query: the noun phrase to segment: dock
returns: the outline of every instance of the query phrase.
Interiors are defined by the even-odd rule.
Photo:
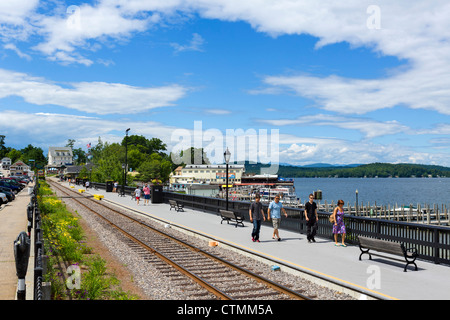
[[[423,205],[419,203],[415,205],[412,204],[379,205],[375,203],[371,205],[370,203],[351,206],[348,202],[346,207],[344,205],[344,212],[351,215],[399,221],[423,224],[427,224],[443,226],[449,226],[450,206],[443,204],[429,204]],[[320,211],[332,213],[336,205],[333,201],[330,205],[326,200],[323,204],[319,202],[318,207]]]

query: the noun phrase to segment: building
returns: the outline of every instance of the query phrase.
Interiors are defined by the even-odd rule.
[[[48,154],[48,163],[46,166],[46,171],[49,173],[56,173],[61,172],[61,170],[68,166],[73,164],[73,155],[72,148],[68,147],[49,147]]]
[[[201,184],[222,185],[226,183],[226,165],[210,165],[187,165],[183,168],[178,167],[175,172],[170,175],[170,183],[173,188],[177,189],[184,188],[188,185],[193,184]],[[241,183],[242,177],[245,171],[245,165],[233,165],[228,165],[228,184]]]
[[[48,166],[60,166],[65,165],[65,166],[74,164],[73,163],[73,155],[72,148],[68,147],[49,147],[48,156]]]
[[[17,176],[28,175],[31,170],[30,166],[29,166],[22,161],[20,160],[10,166],[10,176]]]
[[[1,162],[0,166],[1,165],[0,169],[3,170],[9,170],[11,165],[11,159],[6,157],[5,156],[2,160],[1,158]]]
[[[64,167],[62,169],[62,173],[65,177],[70,178],[77,178],[84,167],[87,171],[90,177],[91,171],[92,173],[93,164],[85,164],[87,165],[77,166],[76,165]]]
[[[10,173],[9,171],[10,169],[11,163],[11,159],[10,158],[4,157],[5,158],[1,159],[0,166],[0,177],[9,177]]]

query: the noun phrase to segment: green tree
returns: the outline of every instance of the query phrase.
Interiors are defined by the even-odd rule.
[[[20,151],[13,148],[7,153],[6,157],[7,157],[11,159],[11,163],[13,163],[17,161],[22,157],[22,153]]]
[[[21,154],[22,152],[21,160],[29,164],[29,160],[32,159],[34,160],[37,167],[43,167],[47,164],[47,160],[41,148],[32,146],[30,143],[28,146],[20,150]]]
[[[74,158],[74,163],[78,165],[81,165],[86,163],[87,162],[87,158],[86,153],[81,149],[83,148],[78,148],[76,149],[72,149],[73,154]]]

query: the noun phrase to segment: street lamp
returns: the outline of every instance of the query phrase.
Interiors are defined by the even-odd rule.
[[[231,154],[227,147],[226,151],[224,153],[224,158],[226,165],[226,210],[228,210],[228,174],[229,162]]]
[[[356,205],[355,212],[356,210],[356,215],[358,215],[358,190],[356,189],[355,193],[356,191]]]
[[[129,127],[126,131],[125,144],[125,164],[122,165],[122,166],[124,170],[124,177],[122,187],[122,194],[124,197],[125,193],[125,186],[127,183],[127,155],[128,137],[128,132],[130,129]]]

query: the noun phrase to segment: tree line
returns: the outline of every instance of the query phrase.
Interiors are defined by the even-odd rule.
[[[438,177],[450,177],[450,168],[436,165],[406,164],[374,163],[370,164],[366,164],[353,167],[303,167],[279,165],[278,175],[284,177],[300,178],[301,177],[337,177],[342,178],[359,177],[365,177],[372,178],[377,177],[381,178],[394,177]],[[259,173],[260,168],[266,165],[258,164],[246,165],[246,173]]]
[[[22,149],[16,149],[11,147],[7,147],[5,142],[6,136],[4,135],[0,135],[0,160],[6,157],[11,159],[11,163],[15,163],[16,161],[21,160],[25,163],[31,166],[33,165],[33,161],[29,161],[34,159],[34,164],[39,168],[43,168],[47,164],[47,160],[41,148],[35,147],[30,144],[26,147]]]
[[[105,142],[99,137],[97,143],[90,148],[85,152],[81,147],[75,148],[76,139],[69,139],[65,146],[72,148],[74,165],[83,166],[79,175],[80,178],[87,178],[94,182],[104,182],[110,180],[117,181],[121,184],[124,179],[125,150],[127,150],[127,162],[128,166],[127,183],[131,184],[134,180],[149,182],[156,180],[163,182],[168,181],[170,174],[177,166],[196,161],[200,154],[202,163],[209,163],[206,153],[201,149],[189,148],[180,152],[172,157],[172,153],[167,153],[167,145],[161,140],[157,138],[147,138],[141,135],[133,135],[122,138],[121,143],[113,143]],[[30,144],[25,148],[18,150],[11,147],[7,147],[5,142],[6,136],[0,134],[0,159],[7,157],[11,159],[12,163],[21,160],[31,166],[33,165],[32,159],[37,168],[43,168],[48,163],[48,159],[41,148],[34,147]],[[176,159],[175,164],[171,159]]]

